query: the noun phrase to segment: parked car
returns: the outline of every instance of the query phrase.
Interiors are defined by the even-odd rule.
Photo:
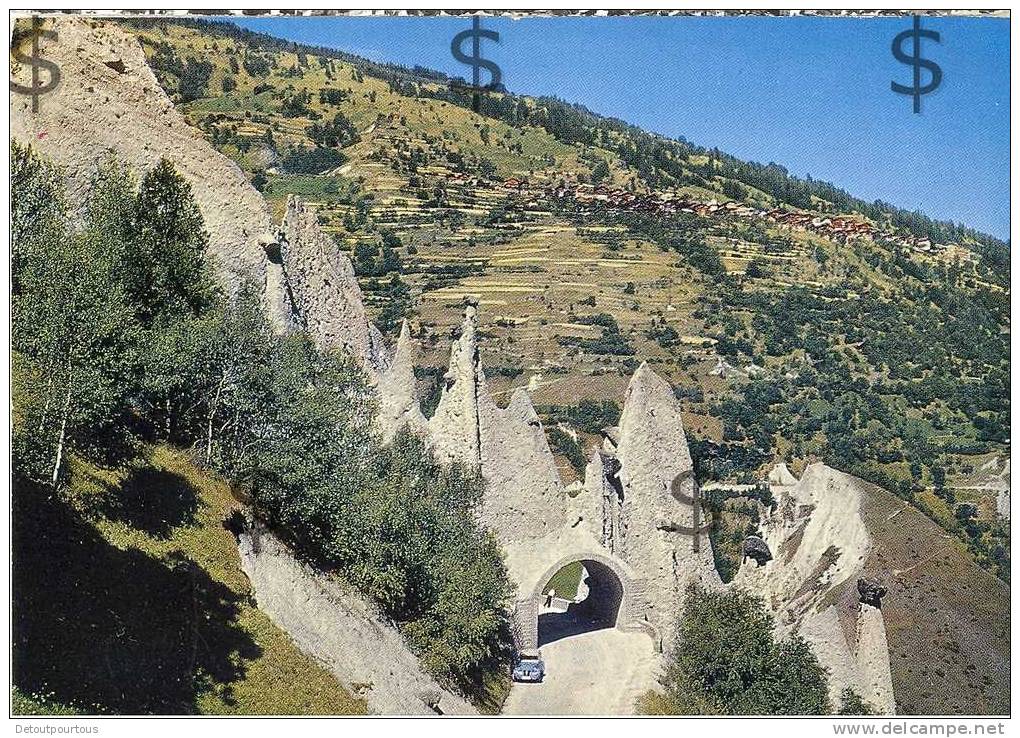
[[[521,653],[512,672],[512,679],[516,682],[541,682],[545,675],[545,665],[541,658],[540,651],[526,651]]]

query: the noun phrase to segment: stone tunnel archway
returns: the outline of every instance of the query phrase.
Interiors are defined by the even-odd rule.
[[[538,617],[538,647],[557,640],[592,631],[616,627],[623,602],[624,586],[620,576],[613,568],[595,559],[585,558],[573,563],[581,564],[581,580],[577,601],[572,602],[552,595],[553,590],[549,589],[554,573],[541,585],[541,598]]]
[[[639,630],[648,634],[658,650],[662,641],[655,627],[644,618],[638,616],[640,593],[644,589],[624,564],[613,557],[591,551],[584,551],[561,558],[543,572],[526,598],[518,601],[515,613],[518,649],[526,650],[539,648],[542,644],[596,630],[614,628],[625,630]],[[548,584],[562,568],[576,562],[583,566],[583,582],[587,587],[587,593],[581,601],[570,604],[561,612],[552,612],[548,595]]]

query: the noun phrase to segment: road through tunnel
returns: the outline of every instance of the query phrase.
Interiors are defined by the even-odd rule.
[[[558,570],[550,577],[546,577],[542,584],[542,599],[538,617],[538,646],[592,631],[617,627],[624,596],[624,584],[619,574],[607,564],[594,559],[580,559]],[[580,563],[579,582],[575,592],[560,592],[552,594],[556,589],[549,584],[558,584],[562,587],[563,573],[568,571]]]

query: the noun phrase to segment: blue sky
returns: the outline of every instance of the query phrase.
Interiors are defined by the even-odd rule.
[[[914,115],[910,98],[891,92],[890,81],[912,84],[912,69],[892,58],[892,37],[912,24],[906,18],[620,18],[483,18],[482,26],[500,32],[500,42],[482,40],[482,56],[498,63],[510,92],[554,95],[662,134],[721,149],[740,158],[783,164],[793,173],[831,181],[862,198],[883,200],[940,218],[959,221],[1006,239],[1009,235],[1009,21],[983,18],[923,18],[923,27],[940,32],[942,42],[922,41],[922,56],[936,62],[944,72],[940,89],[923,97],[921,115]],[[470,69],[451,58],[451,37],[471,24],[470,18],[305,18],[237,19],[237,25],[283,38],[341,49],[375,60],[428,67],[470,79]]]

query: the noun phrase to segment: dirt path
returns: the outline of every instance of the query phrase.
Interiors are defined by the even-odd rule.
[[[615,629],[602,629],[555,640],[540,647],[546,666],[546,677],[541,684],[514,683],[502,713],[509,715],[633,715],[635,702],[641,694],[655,686],[654,669],[657,662],[651,639],[645,634],[619,631]]]

